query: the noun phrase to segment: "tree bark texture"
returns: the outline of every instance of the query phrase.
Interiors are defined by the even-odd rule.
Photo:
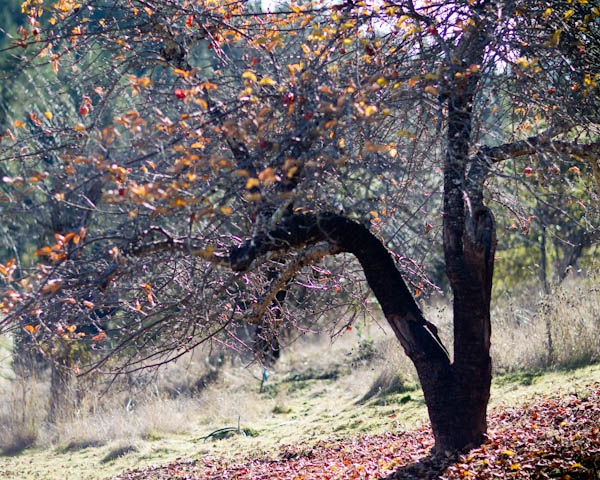
[[[455,74],[447,99],[447,141],[444,171],[443,241],[447,276],[453,292],[454,357],[449,385],[439,383],[434,396],[448,406],[432,408],[441,415],[436,421],[437,425],[436,445],[444,449],[455,450],[483,442],[487,429],[486,413],[491,383],[490,339],[491,335],[490,308],[496,237],[495,221],[491,210],[484,205],[483,187],[488,171],[488,158],[482,154],[470,159],[470,153],[473,106],[479,80],[477,73],[467,77]],[[478,25],[460,41],[464,55],[456,56],[464,60],[455,65],[457,73],[470,64],[480,64],[486,42],[485,25]]]
[[[254,259],[271,251],[284,251],[326,241],[337,247],[339,252],[347,252],[355,255],[362,267],[367,281],[380,304],[386,318],[405,351],[416,367],[423,390],[431,421],[437,450],[455,450],[481,443],[486,431],[485,415],[489,391],[489,378],[481,374],[481,361],[474,366],[464,365],[459,368],[451,363],[447,351],[438,337],[436,327],[425,319],[385,246],[366,227],[343,216],[325,213],[318,215],[290,215],[274,230],[256,237],[230,252],[231,265],[236,270],[242,271],[248,268]],[[481,234],[476,226],[473,235]]]

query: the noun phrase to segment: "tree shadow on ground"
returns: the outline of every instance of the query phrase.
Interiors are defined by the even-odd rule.
[[[412,480],[417,479],[430,480],[437,479],[447,470],[449,466],[455,463],[459,460],[459,454],[453,454],[429,455],[415,462],[403,466],[389,475],[379,480]]]

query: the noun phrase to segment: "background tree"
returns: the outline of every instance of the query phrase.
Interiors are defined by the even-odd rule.
[[[76,365],[82,370],[129,372],[170,361],[209,339],[239,350],[252,347],[239,333],[245,324],[263,322],[260,330],[276,332],[282,321],[304,328],[315,318],[332,311],[341,326],[352,321],[356,305],[370,296],[360,270],[420,377],[438,450],[458,449],[484,441],[491,375],[490,344],[490,307],[497,232],[490,202],[507,206],[504,179],[527,175],[520,158],[552,154],[561,165],[552,181],[562,183],[573,161],[583,177],[592,177],[598,166],[598,10],[593,4],[496,2],[384,3],[376,5],[311,3],[272,6],[272,13],[239,2],[179,1],[57,2],[46,9],[39,0],[23,3],[31,25],[21,40],[34,67],[54,69],[56,78],[32,78],[36,88],[50,93],[66,116],[33,102],[25,119],[16,118],[6,132],[3,219],[34,218],[40,229],[11,220],[12,235],[40,244],[33,259],[22,252],[2,268],[7,287],[2,304],[5,328],[18,325],[18,317],[32,319],[24,328],[47,346],[56,335],[100,353],[91,363]],[[452,356],[441,343],[435,326],[425,319],[402,275],[411,276],[410,266],[395,251],[426,263],[436,231],[443,239],[443,257],[454,305],[454,340]],[[578,217],[576,225],[591,233],[597,226]],[[521,185],[533,195],[538,186],[525,178]],[[562,191],[575,195],[580,193],[566,182]],[[322,257],[347,253],[338,261]],[[283,288],[286,301],[276,301]],[[417,297],[424,285],[412,289]]]

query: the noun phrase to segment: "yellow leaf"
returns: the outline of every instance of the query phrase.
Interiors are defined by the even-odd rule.
[[[276,83],[271,77],[265,76],[259,80],[261,81],[257,83],[260,85],[268,85],[272,86],[277,84]]]
[[[201,109],[207,110],[208,108],[208,104],[205,99],[198,98],[196,100],[195,98],[195,103],[201,106],[203,108]]]
[[[86,127],[82,124],[78,124],[73,127],[73,129],[76,131],[82,131],[86,129]]]
[[[35,330],[35,328],[31,325],[25,325],[24,327],[29,333],[33,333]]]
[[[259,180],[256,178],[252,178],[249,178],[246,184],[246,189],[250,189],[254,187],[259,185]]]
[[[377,106],[371,105],[370,105],[365,108],[365,116],[369,117],[370,116],[378,111],[378,110]]]
[[[562,32],[562,30],[561,29],[557,29],[553,34],[551,42],[550,41],[551,46],[556,46],[559,44],[560,36]]]
[[[436,87],[429,85],[424,88],[424,90],[425,92],[435,96],[437,96],[439,92],[437,87]]]
[[[567,19],[574,14],[574,10],[572,9],[569,10],[565,13],[564,18]]]
[[[74,325],[69,325],[67,328],[67,330],[71,333],[75,332],[76,328],[76,326]]]
[[[226,215],[231,215],[232,211],[233,210],[229,207],[221,207],[221,212]]]
[[[509,450],[503,450],[501,453],[504,455],[511,457],[515,455],[515,453],[513,451]]]
[[[242,74],[242,78],[252,80],[250,81],[256,82],[257,80],[257,78],[254,72],[250,71],[247,71]]]
[[[43,114],[50,120],[52,120],[53,116],[53,114],[49,111],[47,111]]]
[[[15,121],[13,124],[14,127],[23,127],[24,129],[24,125],[25,126],[23,122],[19,121]]]
[[[55,279],[51,279],[53,280],[49,280],[47,284],[42,288],[42,292],[44,293],[48,293],[48,292],[52,294],[56,292],[58,290],[62,283],[62,281]]]
[[[190,74],[189,73],[188,71],[176,68],[173,71],[174,74],[179,76],[186,77]]]

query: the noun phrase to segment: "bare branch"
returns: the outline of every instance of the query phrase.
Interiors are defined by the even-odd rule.
[[[184,239],[171,237],[170,234],[160,227],[152,227],[144,232],[141,236],[142,238],[148,236],[153,232],[157,231],[167,238],[166,240],[134,245],[128,253],[137,256],[141,256],[163,251],[173,251],[184,252],[203,259],[208,262],[216,265],[229,267],[231,264],[228,258],[214,253],[214,248],[209,246],[193,244],[191,239],[185,237]]]
[[[251,313],[244,318],[248,323],[257,323],[275,298],[278,292],[284,288],[286,283],[299,271],[304,267],[314,262],[327,255],[335,254],[340,252],[339,247],[329,244],[311,246],[305,250],[286,267],[281,273],[271,284],[267,292],[258,303],[252,309]]]
[[[600,142],[596,142],[585,144],[571,142],[552,140],[555,137],[572,129],[574,125],[563,125],[550,128],[535,136],[531,136],[526,139],[514,142],[507,143],[492,147],[484,146],[480,147],[476,156],[489,162],[494,163],[521,156],[545,152],[553,152],[579,156],[583,158],[595,158],[600,156]]]

